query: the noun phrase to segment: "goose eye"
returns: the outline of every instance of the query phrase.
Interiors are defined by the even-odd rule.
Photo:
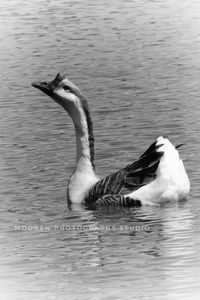
[[[71,91],[70,87],[66,86],[63,86],[63,89],[70,92]]]

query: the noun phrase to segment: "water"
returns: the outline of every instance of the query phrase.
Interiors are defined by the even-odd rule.
[[[46,0],[42,1],[2,0],[0,4],[0,61],[1,69],[0,136],[1,244],[0,258],[1,270],[1,299],[70,299],[74,300],[91,299],[199,299],[200,287],[200,237],[199,171],[200,151],[199,130],[200,126],[199,109],[200,79],[200,32],[199,1],[191,0],[163,1],[137,0],[83,1]],[[96,142],[96,167],[99,175],[104,176],[133,161],[160,134],[167,136],[176,144],[187,143],[180,151],[191,182],[191,194],[188,203],[172,204],[161,208],[113,209],[87,210],[83,207],[68,211],[66,200],[66,183],[74,165],[75,143],[73,127],[67,114],[49,98],[30,86],[32,81],[52,79],[58,71],[64,72],[88,97],[94,123]]]

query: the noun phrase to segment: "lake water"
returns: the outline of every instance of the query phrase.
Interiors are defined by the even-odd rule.
[[[36,299],[104,300],[119,299],[199,299],[200,289],[200,166],[200,134],[200,0],[112,0],[108,1],[78,0],[35,0],[31,1],[15,0],[0,0],[0,41],[1,89],[0,112],[0,194],[1,199],[0,220],[1,240],[0,263],[1,267],[0,282],[1,299],[11,300]],[[189,202],[167,205],[161,208],[101,209],[94,211],[79,207],[69,210],[66,201],[66,182],[73,169],[75,161],[75,141],[72,123],[66,112],[45,95],[31,87],[31,82],[38,80],[51,80],[58,71],[63,72],[87,95],[93,119],[96,142],[96,172],[102,177],[122,167],[136,159],[159,135],[169,136],[174,144],[187,143],[180,151],[192,185]]]

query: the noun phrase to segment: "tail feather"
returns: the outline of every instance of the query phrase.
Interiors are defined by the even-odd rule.
[[[128,171],[131,171],[132,169],[136,170],[137,169],[143,169],[150,166],[150,165],[154,165],[156,162],[160,161],[160,159],[164,153],[163,151],[157,151],[159,148],[163,146],[163,144],[157,145],[154,142],[154,147],[153,149],[153,144],[149,147],[150,151],[147,150],[137,161],[127,166]]]
[[[138,158],[143,158],[144,156],[148,156],[149,155],[153,152],[154,152],[158,149],[164,145],[162,144],[158,144],[157,146],[157,141],[156,141],[150,145],[150,147]]]
[[[184,143],[182,143],[174,147],[177,149],[183,146],[184,145],[186,144]]]

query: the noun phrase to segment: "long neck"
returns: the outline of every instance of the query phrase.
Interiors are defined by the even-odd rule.
[[[91,167],[94,171],[95,168],[94,163],[94,144],[93,127],[92,122],[86,101],[82,104],[78,102],[76,105],[67,108],[67,110],[72,119],[74,123],[76,136],[76,167],[80,167],[80,164],[87,165],[87,167]]]
[[[76,151],[76,165],[75,169],[70,178],[68,186],[68,199],[69,203],[79,203],[84,201],[87,191],[100,179],[95,175],[94,164],[94,141],[92,123],[87,106],[83,105],[79,101],[77,104],[70,107],[69,106],[67,110],[72,119],[74,123],[76,136],[76,142],[77,146]]]
[[[87,126],[83,127],[81,130],[75,124],[76,144],[76,166],[80,165],[82,163],[87,163],[88,167],[90,164],[92,168],[95,169],[94,164],[94,143],[91,142],[91,136],[89,133]],[[86,122],[83,122],[84,125],[86,125]]]

